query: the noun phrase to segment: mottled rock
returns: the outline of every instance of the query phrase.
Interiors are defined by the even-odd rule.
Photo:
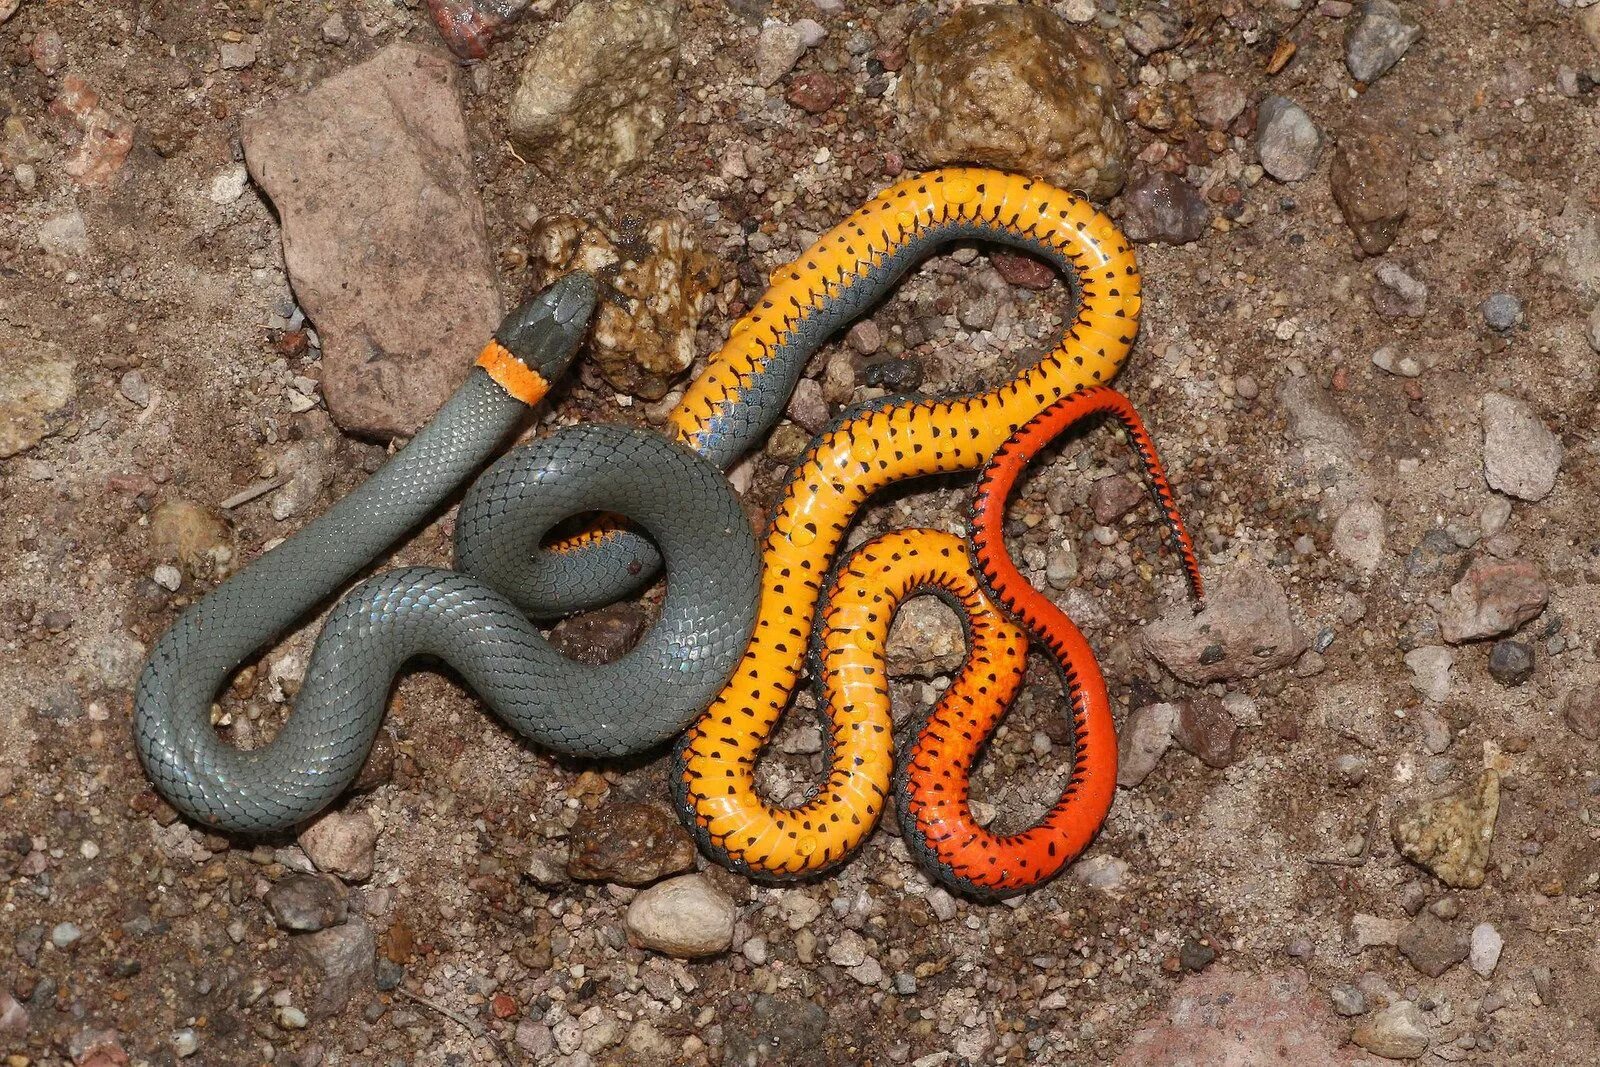
[[[1070,870],[1073,879],[1088,887],[1110,893],[1116,893],[1125,889],[1131,876],[1131,867],[1126,860],[1106,854],[1098,853],[1074,863]]]
[[[1378,285],[1372,289],[1372,301],[1379,314],[1387,318],[1419,318],[1425,313],[1428,300],[1428,287],[1398,265],[1391,262],[1384,262],[1377,267],[1375,274]]]
[[[1396,947],[1412,966],[1425,975],[1436,978],[1467,958],[1469,949],[1468,938],[1462,930],[1442,921],[1431,913],[1423,912],[1397,938]]]
[[[630,903],[625,916],[625,923],[630,941],[639,947],[681,958],[710,956],[726,951],[732,941],[736,911],[732,901],[707,879],[697,874],[686,874],[651,886],[641,891]]]
[[[780,997],[759,993],[754,996],[749,1012],[727,1013],[725,1025],[724,1064],[759,1064],[774,1067],[805,1067],[816,1062],[815,1050],[821,1048],[830,1024],[829,1010],[797,994]]]
[[[1426,1018],[1417,1006],[1410,1001],[1400,1001],[1375,1014],[1355,1029],[1351,1039],[1358,1046],[1386,1059],[1414,1059],[1423,1055],[1431,1041]]]
[[[1385,555],[1385,515],[1383,509],[1372,499],[1364,499],[1353,502],[1343,510],[1336,521],[1332,533],[1332,549],[1363,573],[1371,573],[1377,569]]]
[[[1243,113],[1249,102],[1249,98],[1242,84],[1230,75],[1213,72],[1203,72],[1194,75],[1189,81],[1195,116],[1202,126],[1215,130],[1225,130]]]
[[[674,102],[672,83],[679,59],[678,21],[680,5],[676,0],[584,0],[529,50],[508,118],[512,137],[536,167],[551,173],[580,173],[602,181],[613,179],[643,159],[663,131]]]
[[[590,351],[607,382],[618,391],[651,400],[661,399],[694,360],[696,331],[722,276],[716,259],[702,251],[698,237],[685,218],[674,215],[649,222],[628,245],[633,254],[623,256],[620,238],[597,224],[562,215],[542,220],[533,240],[546,269],[547,280],[573,269],[598,271],[612,292],[601,297],[590,339]]]
[[[529,5],[530,0],[426,0],[427,9],[441,38],[451,51],[463,59],[484,59],[494,43],[509,33]]]
[[[1331,165],[1330,178],[1333,195],[1347,224],[1354,234],[1361,249],[1368,255],[1380,255],[1394,243],[1409,208],[1408,176],[1412,154],[1410,135],[1397,126],[1373,118],[1355,122],[1342,133]]]
[[[102,102],[98,91],[77,74],[69,73],[62,78],[59,92],[50,105],[51,112],[65,118],[76,127],[80,138],[63,163],[63,171],[85,186],[105,186],[121,170],[132,147],[135,127],[122,111]]]
[[[1090,489],[1089,504],[1096,522],[1103,525],[1112,525],[1143,502],[1147,495],[1146,490],[1131,478],[1118,474],[1099,478]]]
[[[1475,560],[1451,590],[1439,620],[1441,633],[1447,642],[1455,644],[1497,636],[1510,632],[1539,615],[1549,601],[1550,588],[1536,564],[1524,561],[1504,561],[1485,557]]]
[[[53,260],[68,260],[85,255],[91,248],[85,219],[80,211],[73,209],[43,220],[36,231],[36,240],[41,250]]]
[[[1143,706],[1132,711],[1118,735],[1118,784],[1125,788],[1137,787],[1151,774],[1171,744],[1180,709],[1178,704],[1158,703]]]
[[[1223,769],[1235,761],[1235,742],[1237,727],[1233,718],[1218,699],[1208,696],[1199,696],[1181,703],[1172,731],[1172,736],[1182,748],[1212,768]]]
[[[1596,352],[1600,354],[1600,304],[1596,306],[1589,314],[1585,332],[1588,343]]]
[[[1197,189],[1181,178],[1164,170],[1145,174],[1130,184],[1124,192],[1125,213],[1119,221],[1124,231],[1131,240],[1142,243],[1186,244],[1198,240],[1207,231],[1212,214]]]
[[[1527,643],[1506,639],[1495,642],[1491,650],[1488,667],[1490,675],[1500,684],[1509,687],[1522,686],[1532,675],[1535,664],[1533,648]]]
[[[1125,42],[1132,51],[1141,56],[1147,56],[1170,49],[1182,40],[1185,26],[1181,13],[1167,7],[1146,6],[1140,8],[1132,18],[1125,21],[1122,28]]]
[[[1269,96],[1261,102],[1258,110],[1257,149],[1261,165],[1268,174],[1282,182],[1297,182],[1314,173],[1321,153],[1322,135],[1309,116],[1297,103],[1282,96]]]
[[[345,1009],[353,995],[373,986],[376,951],[376,935],[361,917],[352,915],[346,923],[296,938],[296,947],[315,969],[319,979],[308,1007],[314,1016],[325,1018],[337,1015]]]
[[[674,814],[654,804],[611,801],[580,815],[569,836],[570,852],[566,872],[575,879],[635,886],[647,885],[665,877],[693,869],[696,855],[693,843]]]
[[[777,19],[768,19],[763,25],[756,41],[752,67],[755,84],[765,87],[773,85],[791,71],[813,42],[808,27],[799,23],[789,24]],[[811,20],[801,20],[815,26]]]
[[[317,869],[351,882],[363,882],[371,877],[374,867],[374,856],[379,830],[371,816],[365,810],[333,810],[323,815],[300,833],[298,843]]]
[[[285,259],[297,299],[316,326],[323,343],[321,389],[332,417],[345,431],[382,438],[410,434],[428,420],[469,371],[472,356],[498,323],[500,307],[496,273],[485,235],[470,146],[456,88],[455,64],[442,54],[398,43],[245,124],[242,139],[250,174],[273,201],[281,218]],[[449,264],[449,285],[440,285],[440,264]]]
[[[1359,82],[1371,83],[1391,69],[1422,35],[1422,27],[1409,19],[1398,5],[1388,0],[1367,0],[1361,18],[1352,24],[1346,38],[1346,66],[1352,77]]]
[[[348,906],[344,892],[334,880],[324,876],[292,872],[273,885],[265,895],[265,902],[276,923],[283,929],[294,931],[318,931],[345,921],[348,914]]]
[[[553,628],[549,636],[552,645],[567,658],[590,666],[617,660],[633,647],[644,629],[647,619],[641,606],[635,602],[624,601],[563,619]]]
[[[1515,295],[1508,293],[1495,293],[1486,299],[1480,307],[1486,323],[1493,329],[1503,332],[1512,329],[1522,321],[1523,315],[1522,303]]]
[[[1391,828],[1392,839],[1402,855],[1428,870],[1452,888],[1478,888],[1483,884],[1499,805],[1499,776],[1494,770],[1485,770],[1478,782],[1442,797],[1408,805],[1395,815]]]
[[[1290,664],[1309,646],[1309,637],[1294,620],[1287,597],[1278,581],[1263,565],[1250,561],[1226,572],[1214,582],[1203,611],[1195,615],[1186,603],[1177,605],[1142,631],[1145,648],[1169,671],[1185,683],[1196,684],[1254,676]]]
[[[25,340],[4,323],[0,321],[0,348],[5,354],[0,360],[0,459],[5,459],[31,449],[52,432],[51,419],[71,402],[76,394],[75,363],[56,357],[54,347]]]
[[[887,652],[890,675],[898,677],[934,677],[957,669],[965,659],[965,630],[962,622],[955,612],[937,598],[924,596],[906,601],[896,616],[888,635]]]
[[[1358,951],[1363,951],[1369,948],[1394,946],[1404,928],[1404,923],[1400,920],[1357,912],[1352,918],[1351,929],[1351,939]]]
[[[1454,663],[1455,655],[1451,649],[1435,645],[1427,645],[1412,649],[1405,654],[1405,663],[1411,674],[1411,685],[1429,701],[1438,703],[1448,699],[1451,687],[1450,673]]]
[[[1531,406],[1524,401],[1496,393],[1484,395],[1482,402],[1485,477],[1492,488],[1522,500],[1539,501],[1553,490],[1565,449],[1560,440],[1540,419]]]
[[[223,574],[233,565],[236,555],[232,530],[215,511],[191,501],[176,499],[162,502],[150,512],[147,534],[151,557],[159,561],[180,563],[193,575]]]
[[[785,101],[811,114],[821,114],[838,105],[845,98],[845,90],[839,81],[825,71],[816,71],[793,77],[785,91]]]
[[[1600,740],[1600,686],[1583,685],[1566,692],[1559,702],[1562,715],[1569,729],[1586,740]]]
[[[1113,196],[1127,179],[1127,133],[1115,110],[1116,70],[1095,40],[1048,10],[1033,5],[968,6],[913,37],[898,96],[906,144],[915,162],[929,167],[958,162],[978,163],[1036,176],[1060,186],[1084,190],[1095,200]]]

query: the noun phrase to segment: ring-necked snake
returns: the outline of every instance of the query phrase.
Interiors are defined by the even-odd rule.
[[[621,756],[654,747],[679,733],[720,688],[748,642],[759,585],[756,544],[742,506],[718,470],[692,451],[651,431],[597,424],[567,428],[508,453],[477,481],[461,504],[456,523],[457,571],[414,566],[369,578],[336,605],[318,637],[294,710],[271,744],[245,752],[222,742],[212,726],[211,703],[234,670],[341,587],[428,515],[498,448],[569,363],[582,337],[596,297],[592,278],[574,273],[507,317],[461,387],[408,446],[315,522],[223,583],[186,611],[156,643],[136,689],[134,739],[144,767],[158,790],[183,813],[218,829],[256,834],[288,827],[320,811],[354,780],[377,733],[394,676],[410,658],[428,654],[446,661],[513,729],[551,749],[583,756]],[[623,515],[651,533],[667,562],[670,583],[656,624],[626,657],[596,667],[576,664],[553,649],[529,620],[555,611],[537,595],[540,539],[567,517],[597,511]]]

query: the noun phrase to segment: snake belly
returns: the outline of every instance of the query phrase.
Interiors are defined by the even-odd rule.
[[[395,675],[414,656],[442,658],[510,727],[541,745],[566,754],[615,757],[646,750],[676,735],[722,686],[749,639],[759,583],[759,561],[747,518],[719,470],[689,449],[650,431],[598,424],[566,428],[503,456],[465,496],[456,520],[457,571],[413,566],[367,579],[338,602],[318,638],[291,716],[269,744],[246,752],[226,744],[212,728],[211,702],[235,670],[336,592],[433,511],[497,450],[573,358],[596,299],[592,278],[573,273],[507,317],[463,384],[416,437],[368,480],[299,533],[236,574],[184,612],[156,643],[135,692],[134,734],[140,760],[156,789],[183,814],[222,831],[266,834],[312,817],[342,793],[356,776],[376,735]],[[538,541],[564,519],[590,510],[623,514],[654,537],[669,570],[668,590],[656,625],[623,659],[591,667],[571,662],[551,647],[528,617],[546,614],[546,605],[526,595]]]
[[[810,801],[789,809],[767,804],[755,787],[755,763],[798,683],[833,560],[858,509],[884,486],[926,475],[979,469],[1019,427],[1065,396],[1110,379],[1125,359],[1138,329],[1139,274],[1132,250],[1114,224],[1084,199],[1042,183],[990,170],[959,168],[921,174],[886,189],[776,276],[773,287],[733,329],[728,348],[686,395],[675,420],[685,440],[716,456],[735,446],[759,418],[771,391],[791,386],[806,358],[833,332],[883,296],[910,266],[952,240],[978,239],[1010,245],[1043,257],[1064,272],[1078,296],[1077,313],[1057,348],[995,389],[946,399],[899,399],[850,413],[814,440],[795,468],[765,540],[761,602],[754,637],[728,684],[680,744],[672,784],[680,812],[705,851],[736,871],[777,877],[813,874],[846,857],[875,825],[891,785],[892,743],[882,720],[860,727],[848,716],[830,722],[829,777]],[[791,360],[773,381],[767,366],[778,356]],[[863,685],[887,687],[881,674]]]

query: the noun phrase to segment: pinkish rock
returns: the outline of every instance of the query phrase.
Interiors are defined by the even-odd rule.
[[[1493,637],[1509,632],[1538,616],[1547,604],[1551,592],[1537,565],[1524,561],[1503,561],[1481,557],[1471,565],[1461,579],[1450,590],[1447,604],[1440,615],[1441,634],[1446,641],[1453,644]]]
[[[301,832],[298,841],[302,849],[319,870],[336,875],[349,882],[363,882],[371,877],[374,867],[374,854],[379,831],[371,816],[364,811],[333,810],[324,815]]]
[[[121,169],[132,146],[134,124],[119,112],[103,104],[98,92],[77,74],[68,74],[62,79],[60,91],[50,106],[51,112],[69,120],[80,132],[80,140],[64,162],[63,169],[82,184],[88,186],[104,186]]]
[[[1264,565],[1249,562],[1221,576],[1208,595],[1205,609],[1196,615],[1187,603],[1179,604],[1143,630],[1147,650],[1177,678],[1190,684],[1249,677],[1292,663],[1309,644],[1309,638],[1293,618],[1285,591]]]
[[[1144,500],[1146,493],[1143,487],[1125,475],[1110,475],[1096,481],[1090,490],[1089,503],[1096,522],[1102,525],[1111,525],[1135,508]]]
[[[399,43],[245,125],[242,136],[250,174],[273,200],[283,221],[285,258],[297,296],[324,340],[322,390],[333,419],[347,432],[381,438],[414,433],[464,378],[476,353],[497,325],[501,305],[451,59],[441,53]]]
[[[20,1037],[28,1032],[30,1022],[29,1014],[11,993],[0,989],[0,1036]]]
[[[1374,1062],[1358,1052],[1345,1048],[1342,1029],[1321,999],[1310,994],[1305,973],[1297,971],[1279,975],[1246,975],[1219,966],[1185,979],[1157,1020],[1134,1034],[1115,1062],[1116,1067],[1188,1067],[1199,1063],[1212,1067],[1263,1067],[1268,1064],[1316,1064],[1331,1067]]]

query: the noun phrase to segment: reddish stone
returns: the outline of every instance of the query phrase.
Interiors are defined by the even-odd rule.
[[[507,1019],[513,1017],[517,1012],[517,1005],[513,998],[504,993],[496,993],[491,999],[491,1009],[494,1016],[499,1019]]]
[[[427,0],[427,9],[441,38],[454,54],[462,59],[473,60],[485,58],[491,46],[506,34],[527,8],[528,0]]]
[[[825,72],[818,71],[800,75],[792,79],[785,93],[785,99],[792,105],[812,114],[820,114],[838,105],[843,99],[843,90],[837,81]]]
[[[1007,251],[997,250],[990,253],[991,263],[1004,280],[1013,285],[1033,291],[1043,291],[1052,287],[1056,279],[1056,270],[1047,263],[1032,256]]]
[[[82,138],[64,163],[64,170],[82,184],[92,186],[105,184],[121,169],[132,146],[134,127],[130,121],[101,104],[99,93],[77,74],[68,74],[62,80],[61,91],[50,105],[51,112],[68,119],[79,129]]]

